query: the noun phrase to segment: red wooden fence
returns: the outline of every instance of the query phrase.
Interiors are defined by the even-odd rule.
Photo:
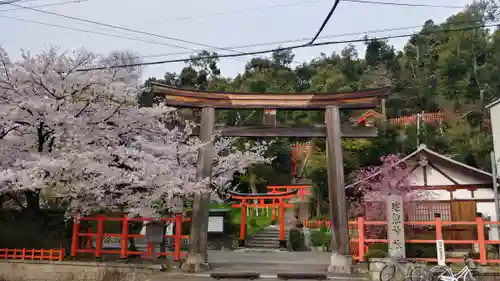
[[[149,242],[147,252],[139,251],[132,251],[128,249],[128,238],[143,238],[144,234],[129,234],[129,222],[143,222],[154,221],[150,218],[129,218],[126,214],[122,217],[105,217],[103,214],[96,217],[85,217],[80,219],[80,221],[97,221],[97,232],[92,232],[88,231],[83,233],[79,232],[80,227],[77,219],[74,220],[71,252],[71,256],[74,257],[79,253],[92,253],[94,257],[99,258],[104,254],[113,254],[120,255],[120,258],[126,258],[130,255],[140,255],[152,259],[156,256],[173,256],[173,259],[177,261],[187,254],[181,251],[182,239],[189,239],[190,235],[182,235],[182,223],[190,220],[179,214],[172,218],[164,218],[158,219],[158,221],[175,223],[175,227],[173,235],[165,235],[165,238],[173,238],[174,242],[174,252],[153,252],[153,246]],[[104,225],[105,221],[117,221],[121,222],[121,233],[104,233]],[[105,237],[113,237],[120,238],[120,249],[103,249],[103,241]],[[85,248],[79,248],[79,237],[83,237],[86,241]],[[95,248],[92,248],[92,240],[95,240]]]
[[[58,261],[62,261],[64,257],[64,249],[29,249],[24,248],[20,249],[0,249],[0,259],[11,259],[32,260],[43,260]]]
[[[432,221],[404,221],[405,226],[432,226],[435,230],[435,238],[426,240],[422,239],[406,239],[404,243],[419,244],[436,244],[436,240],[443,240],[446,245],[454,244],[471,245],[471,249],[476,243],[479,247],[479,258],[474,260],[483,265],[490,263],[500,263],[500,259],[488,259],[487,252],[487,245],[496,245],[500,244],[500,240],[487,240],[485,233],[485,226],[500,227],[500,221],[485,221],[480,213],[478,213],[475,221],[444,221],[438,216]],[[388,221],[366,221],[363,217],[359,217],[354,221],[349,221],[349,228],[353,231],[350,233],[357,233],[357,235],[351,235],[350,244],[350,251],[354,260],[361,261],[365,260],[365,255],[368,250],[368,245],[378,243],[388,243],[388,238],[370,238],[366,237],[366,228],[370,226],[386,226]],[[477,236],[477,240],[444,240],[443,237],[443,226],[451,226],[454,225],[467,225],[476,228]],[[304,226],[310,226],[319,225],[325,222],[316,222],[308,221],[304,221]],[[433,262],[437,262],[437,253],[435,258],[415,258],[418,260]],[[463,262],[463,258],[446,258],[446,262]],[[328,227],[332,223],[328,221]]]

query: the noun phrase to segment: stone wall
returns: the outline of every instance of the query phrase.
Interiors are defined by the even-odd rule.
[[[73,280],[86,281],[120,281],[124,280],[131,281],[144,281],[159,273],[162,268],[158,265],[138,265],[114,263],[78,262],[65,261],[61,262],[31,261],[22,261],[12,260],[8,261],[0,260],[0,280],[11,281],[29,281],[34,280],[38,281],[42,280],[59,281],[69,281]]]

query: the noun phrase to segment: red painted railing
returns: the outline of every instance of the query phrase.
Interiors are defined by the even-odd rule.
[[[41,260],[58,261],[62,261],[64,257],[64,249],[29,249],[23,248],[21,249],[0,249],[0,259],[10,259],[33,260]]]
[[[304,227],[309,228],[319,228],[323,226],[329,227],[330,229],[331,225],[332,225],[330,220],[303,220],[303,223]]]
[[[500,221],[485,221],[479,212],[475,221],[444,221],[437,217],[431,221],[404,221],[405,226],[421,226],[419,227],[431,226],[435,230],[427,230],[425,232],[434,231],[435,235],[434,239],[406,239],[404,243],[415,244],[436,244],[436,240],[443,240],[444,242],[445,245],[472,245],[478,245],[479,250],[478,257],[475,261],[483,265],[490,263],[500,264],[500,259],[488,259],[487,250],[487,245],[500,245],[500,240],[486,240],[485,230],[485,226],[495,226],[500,225]],[[388,244],[388,238],[368,238],[366,229],[371,226],[377,226],[382,227],[387,226],[387,221],[367,221],[362,217],[358,217],[358,219],[353,221],[349,221],[349,228],[351,229],[350,250],[353,259],[359,261],[365,261],[365,256],[368,250],[368,245],[379,243]],[[466,225],[475,230],[477,239],[473,240],[444,240],[443,235],[443,226],[456,226],[459,225]],[[437,262],[437,253],[435,258],[414,258],[417,260],[433,262]],[[446,258],[446,262],[463,262],[463,258]],[[304,221],[304,226],[311,225],[319,225],[326,222],[318,222]]]
[[[182,234],[182,223],[190,220],[179,214],[172,218],[163,218],[156,220],[158,221],[175,223],[175,228],[172,235],[165,235],[164,238],[173,238],[174,242],[174,252],[154,252],[152,244],[148,243],[147,251],[132,251],[128,249],[128,242],[129,238],[143,238],[144,234],[129,234],[129,222],[143,222],[154,221],[150,218],[129,218],[126,214],[122,217],[105,217],[103,214],[96,217],[85,217],[80,219],[80,221],[97,221],[97,232],[90,232],[91,229],[83,233],[79,232],[79,221],[75,219],[73,226],[73,231],[71,252],[71,256],[74,257],[79,253],[92,253],[94,257],[99,258],[104,254],[113,254],[120,255],[120,258],[126,258],[130,255],[141,255],[153,260],[154,256],[172,256],[175,261],[179,260],[187,254],[181,251],[182,243],[182,239],[189,239],[191,236]],[[121,222],[121,233],[104,233],[104,225],[105,221],[117,221]],[[103,241],[105,237],[111,237],[120,238],[120,249],[103,249]],[[86,241],[84,248],[79,248],[79,243],[80,237],[84,237]],[[95,248],[92,247],[92,240],[95,240]]]

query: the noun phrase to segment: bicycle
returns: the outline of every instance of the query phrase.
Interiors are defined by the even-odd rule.
[[[475,269],[470,266],[474,261],[466,256],[464,258],[464,267],[458,272],[454,274],[451,268],[444,266],[436,266],[430,269],[431,280],[444,281],[457,281],[461,280],[466,281],[485,281],[484,275]],[[439,274],[435,274],[438,270],[442,270],[443,272]]]
[[[405,260],[412,264],[406,268],[402,265],[392,258],[389,258],[387,263],[382,269],[379,277],[380,281],[391,281],[395,276],[397,271],[404,276],[404,280],[415,281],[428,281],[429,271],[426,267],[422,266],[415,265],[415,261]]]

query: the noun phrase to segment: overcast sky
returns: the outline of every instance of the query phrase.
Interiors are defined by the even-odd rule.
[[[55,5],[37,8],[47,11],[109,24],[117,25],[160,35],[217,47],[230,47],[313,37],[334,1],[330,0],[216,0],[209,1],[193,0],[86,0],[79,1],[63,0],[22,0],[16,4],[27,6]],[[184,58],[189,54],[180,54],[168,56],[155,56],[163,54],[185,52],[206,48],[191,44],[158,37],[143,35],[63,18],[2,4],[0,8],[0,43],[13,59],[19,58],[19,49],[23,48],[34,52],[38,52],[52,45],[68,50],[84,47],[94,52],[103,53],[120,50],[129,50],[145,56],[144,61]],[[460,10],[455,8],[437,8],[382,5],[354,3],[342,1],[321,35],[332,35],[348,33],[365,33],[372,30],[420,26],[429,18],[439,23]],[[297,62],[306,61],[318,56],[321,52],[328,53],[341,50],[346,44],[335,45],[295,50]],[[220,66],[224,75],[233,77],[243,69],[248,57],[221,59]],[[154,76],[161,77],[166,71],[177,72],[183,67],[182,63],[148,66],[144,70],[144,77]],[[440,5],[464,6],[472,2],[467,0],[385,0],[389,2]],[[139,39],[152,42],[144,42],[43,25],[39,23],[57,25]],[[366,33],[370,36],[383,36],[418,31],[419,27],[378,33]],[[364,37],[361,34],[327,38],[322,40],[343,40]],[[236,49],[246,51],[277,47],[277,43],[273,45]],[[389,41],[400,49],[403,45],[406,39]],[[168,46],[169,44],[184,47],[184,49]],[[358,48],[362,50],[362,44],[357,44]],[[35,21],[40,23],[26,22],[26,20]],[[228,53],[223,50],[218,53]],[[285,46],[293,43],[281,44]]]

